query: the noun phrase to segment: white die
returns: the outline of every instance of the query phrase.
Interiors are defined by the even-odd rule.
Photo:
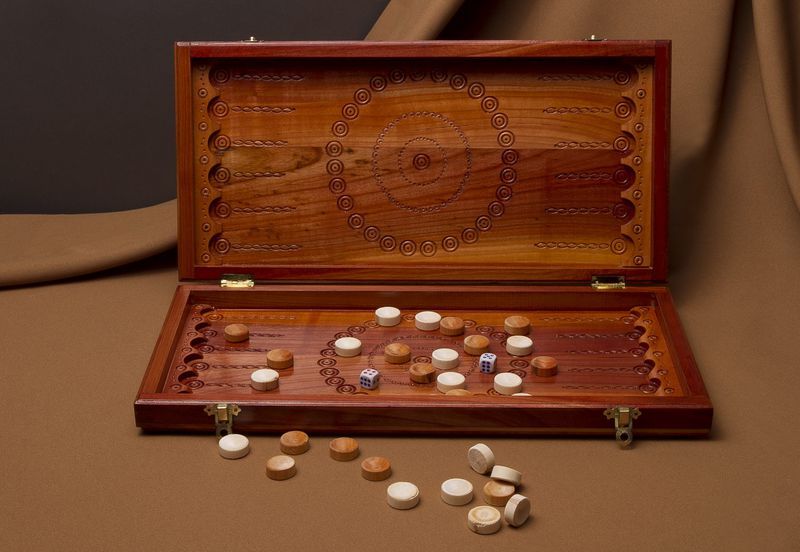
[[[375,389],[379,386],[380,374],[377,370],[371,368],[367,368],[361,372],[359,381],[361,386],[366,389]]]
[[[495,368],[497,356],[492,353],[483,353],[480,357],[479,361],[480,371],[487,374],[495,372]]]

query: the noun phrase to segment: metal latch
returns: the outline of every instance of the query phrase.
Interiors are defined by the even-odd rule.
[[[221,437],[232,433],[233,417],[239,414],[241,410],[239,406],[235,404],[221,403],[207,405],[204,410],[210,416],[214,416],[215,420],[216,437]]]
[[[637,419],[642,413],[637,407],[617,406],[618,407],[609,408],[604,411],[604,416],[608,419],[614,419],[616,432],[616,440],[621,448],[626,448],[632,443],[633,437],[633,420]]]
[[[591,287],[596,290],[612,290],[625,289],[626,287],[625,276],[593,276],[591,282]]]
[[[607,39],[596,37],[597,36],[593,34],[583,40],[586,41],[604,41]]]
[[[228,288],[250,288],[254,287],[254,281],[252,275],[246,274],[224,274],[220,281],[220,286]]]

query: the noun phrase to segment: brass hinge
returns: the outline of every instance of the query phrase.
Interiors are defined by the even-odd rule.
[[[215,431],[218,438],[233,433],[233,418],[240,413],[241,409],[238,405],[225,403],[208,404],[204,409],[209,416],[214,416],[215,422]]]
[[[637,407],[617,406],[618,407],[609,408],[604,411],[604,416],[609,420],[613,418],[615,423],[616,437],[617,442],[621,448],[625,448],[629,447],[633,439],[633,420],[637,419],[642,413]]]
[[[249,288],[254,287],[255,284],[252,275],[244,274],[224,274],[220,282],[220,287],[235,288]]]
[[[606,39],[598,37],[595,37],[597,36],[593,34],[583,40],[586,41],[605,41]]]
[[[591,282],[591,287],[596,290],[612,290],[625,289],[626,285],[625,276],[593,276]]]

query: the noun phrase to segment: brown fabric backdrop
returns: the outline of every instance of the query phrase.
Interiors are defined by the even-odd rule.
[[[390,456],[397,480],[413,480],[422,488],[423,504],[408,512],[391,512],[383,503],[384,486],[361,480],[354,465],[330,462],[325,451],[326,439],[313,437],[312,451],[299,458],[299,476],[280,484],[265,480],[262,463],[277,450],[277,436],[253,436],[253,454],[235,463],[219,459],[212,436],[143,436],[134,428],[131,404],[170,300],[177,274],[171,259],[70,282],[0,291],[0,370],[5,418],[0,463],[0,550],[264,550],[470,550],[489,547],[504,550],[799,550],[798,503],[800,499],[800,435],[794,423],[800,416],[797,344],[800,321],[800,218],[798,214],[798,10],[795,2],[586,1],[466,2],[453,12],[458,2],[392,1],[369,38],[543,38],[668,38],[673,40],[672,286],[679,311],[716,409],[711,440],[643,440],[625,453],[603,439],[486,439],[501,459],[525,473],[524,492],[534,499],[535,519],[518,530],[505,529],[490,538],[473,535],[464,526],[465,509],[446,506],[438,498],[438,483],[451,476],[482,482],[465,467],[464,454],[472,439],[361,438],[363,453]],[[157,233],[149,227],[172,207],[127,219],[132,243],[147,235],[158,250],[175,235],[166,224]],[[6,264],[26,251],[26,235],[39,221],[31,219],[4,243]],[[51,240],[35,246],[40,258],[60,250],[71,232],[65,223]],[[93,263],[108,253],[82,244]],[[127,246],[118,238],[116,255]]]

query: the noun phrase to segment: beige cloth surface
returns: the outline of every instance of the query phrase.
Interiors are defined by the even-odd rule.
[[[5,420],[0,458],[0,550],[481,550],[611,550],[794,551],[799,549],[800,435],[794,423],[800,416],[797,345],[800,322],[800,222],[787,176],[792,179],[792,148],[782,138],[797,135],[779,106],[796,107],[796,79],[766,66],[777,61],[763,43],[788,43],[761,19],[754,25],[749,4],[717,3],[616,2],[583,4],[582,10],[570,11],[566,2],[497,2],[492,16],[481,16],[480,26],[499,34],[506,17],[508,38],[572,38],[588,32],[610,37],[672,38],[675,42],[673,131],[672,286],[677,306],[716,409],[711,440],[647,440],[624,452],[605,439],[484,439],[503,461],[524,472],[524,492],[533,498],[535,518],[523,527],[483,538],[465,529],[466,507],[448,507],[438,498],[438,485],[448,477],[465,477],[478,486],[484,479],[470,472],[463,456],[472,439],[361,438],[363,454],[390,457],[396,474],[389,481],[416,481],[422,492],[422,504],[409,512],[391,511],[384,503],[385,484],[361,480],[357,464],[335,463],[326,457],[327,438],[312,436],[312,451],[298,458],[298,476],[286,482],[271,482],[263,475],[265,460],[278,452],[277,436],[253,436],[251,456],[237,462],[219,459],[212,436],[141,435],[134,426],[132,403],[174,289],[176,274],[171,260],[161,259],[95,278],[0,291],[0,372]],[[467,2],[454,18],[467,19],[477,3]],[[774,73],[791,88],[769,84]],[[786,28],[787,16],[774,19],[775,28]],[[796,61],[797,49],[784,58]]]

